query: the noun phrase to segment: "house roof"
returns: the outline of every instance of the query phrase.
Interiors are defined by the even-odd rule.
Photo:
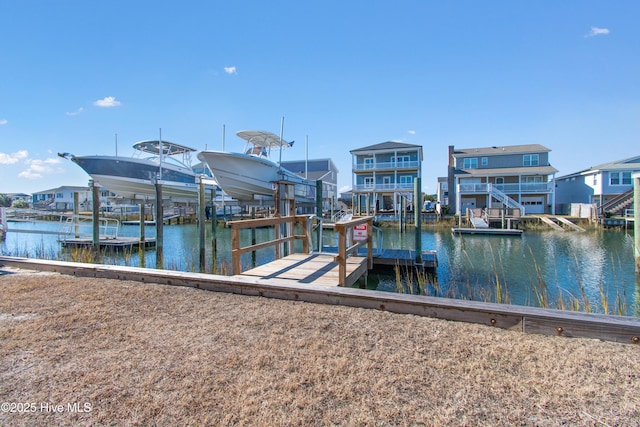
[[[467,175],[470,177],[475,176],[496,176],[519,175],[550,175],[558,172],[558,170],[551,166],[533,166],[531,167],[498,168],[467,169],[458,169],[454,172],[456,176]]]
[[[539,144],[527,144],[525,145],[498,146],[486,147],[455,149],[452,154],[454,157],[459,156],[488,155],[513,154],[526,153],[533,153],[548,152],[552,150]]]
[[[575,176],[595,174],[604,171],[640,171],[640,156],[637,156],[624,159],[608,162],[569,174],[557,178],[559,180]]]
[[[37,192],[31,193],[34,194],[49,194],[58,192],[63,191],[68,191],[70,190],[78,192],[88,191],[91,188],[87,186],[82,187],[78,186],[62,186],[56,188]]]
[[[350,151],[350,153],[354,153],[364,151],[380,151],[385,150],[408,149],[415,149],[417,148],[422,149],[422,145],[410,144],[392,141],[385,142],[360,148],[356,149]]]

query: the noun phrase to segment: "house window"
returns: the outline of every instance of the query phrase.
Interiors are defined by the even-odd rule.
[[[384,176],[383,179],[383,184],[386,185],[390,185],[391,183],[391,177],[389,176]]]
[[[374,167],[374,161],[373,157],[369,157],[364,159],[364,165],[365,169],[373,169]]]
[[[631,185],[631,172],[610,172],[610,185]]]
[[[464,158],[463,161],[463,169],[474,169],[478,167],[478,159],[476,158]]]
[[[373,188],[374,186],[374,181],[373,177],[365,177],[364,180],[364,187],[367,188]]]
[[[523,166],[538,166],[539,164],[539,155],[537,154],[527,154],[523,156]]]
[[[481,165],[483,166],[487,166],[488,164],[488,158],[486,157],[482,157],[481,160]]]
[[[399,180],[401,184],[412,184],[413,182],[413,176],[409,175],[404,175],[399,177]]]
[[[392,159],[392,163],[396,163],[396,167],[404,167],[409,165],[410,160],[410,156],[406,155],[402,155],[402,156],[393,157]]]

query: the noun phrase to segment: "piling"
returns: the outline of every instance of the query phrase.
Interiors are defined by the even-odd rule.
[[[92,241],[94,250],[97,252],[99,251],[99,209],[100,205],[99,194],[99,186],[93,181],[91,181],[92,197]]]
[[[205,200],[205,186],[202,181],[201,177],[197,177],[198,185],[198,209],[197,222],[199,242],[199,264],[200,272],[205,272],[205,207],[206,209]]]
[[[634,248],[635,270],[637,274],[640,274],[640,172],[633,173],[634,191]]]
[[[164,215],[163,213],[162,194],[162,185],[158,182],[156,182],[155,187],[155,192],[156,196],[155,200],[156,210],[156,222],[155,220],[156,228],[156,268],[163,269],[163,227],[164,223],[163,219]]]
[[[414,178],[414,201],[413,205],[414,217],[414,224],[415,256],[415,261],[416,265],[423,265],[422,252],[422,237],[421,222],[422,202],[421,181],[421,177]]]

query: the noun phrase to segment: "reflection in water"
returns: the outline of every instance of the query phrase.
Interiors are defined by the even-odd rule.
[[[453,235],[447,231],[425,231],[422,235],[422,249],[436,251],[439,263],[436,275],[437,286],[428,286],[429,292],[442,296],[490,301],[495,300],[497,292],[502,292],[507,302],[523,305],[537,305],[569,308],[573,305],[599,312],[619,313],[639,315],[640,298],[638,291],[640,279],[635,273],[632,236],[620,231],[569,232],[561,233],[552,231],[526,232],[522,237],[504,236]],[[171,270],[199,271],[199,249],[196,225],[171,225],[164,228],[164,267]],[[62,259],[71,260],[69,251],[62,251],[55,235],[16,233],[9,232],[5,241],[0,247],[0,254],[50,259]],[[156,266],[155,250],[147,250],[141,258],[137,252],[129,254],[117,253],[107,255],[100,262],[111,264],[138,266]],[[226,273],[230,272],[231,252],[230,228],[218,228],[216,236],[217,256],[216,271]],[[414,236],[412,232],[400,233],[394,228],[384,228],[382,241],[385,248],[414,248]],[[368,282],[379,290],[396,291],[396,276],[392,274],[371,275]],[[213,234],[209,224],[206,231],[205,242],[206,272],[214,272],[212,246]],[[9,225],[17,228],[58,230],[58,224],[25,223]],[[274,259],[274,250],[269,248],[258,251],[255,261],[258,265]],[[260,242],[273,238],[273,229],[256,229],[256,240]],[[138,226],[121,226],[120,236],[138,236]],[[250,230],[243,230],[241,234],[242,246],[249,245],[253,237]],[[324,245],[337,246],[336,238],[330,233],[324,233]],[[243,268],[249,268],[254,261],[249,253],[242,257]],[[155,227],[149,227],[144,231],[147,238],[155,237]]]

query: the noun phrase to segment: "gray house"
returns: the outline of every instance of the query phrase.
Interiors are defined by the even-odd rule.
[[[285,168],[293,172],[306,179],[317,181],[321,180],[323,189],[322,193],[323,211],[330,211],[334,209],[337,203],[338,193],[337,184],[338,170],[333,161],[328,158],[323,159],[312,159],[304,160],[282,161],[281,165]]]
[[[630,207],[633,201],[633,184],[632,175],[640,170],[640,156],[605,163],[577,172],[564,176],[556,178],[556,211],[560,214],[570,214],[571,204],[587,204],[596,205],[601,213],[610,212],[618,215],[625,209]]]
[[[459,149],[449,146],[449,159],[447,188],[450,211],[459,214],[464,213],[467,209],[499,207],[519,209],[522,214],[553,213],[554,188],[553,179],[557,170],[550,165],[549,158],[550,149],[538,144],[500,146]]]

